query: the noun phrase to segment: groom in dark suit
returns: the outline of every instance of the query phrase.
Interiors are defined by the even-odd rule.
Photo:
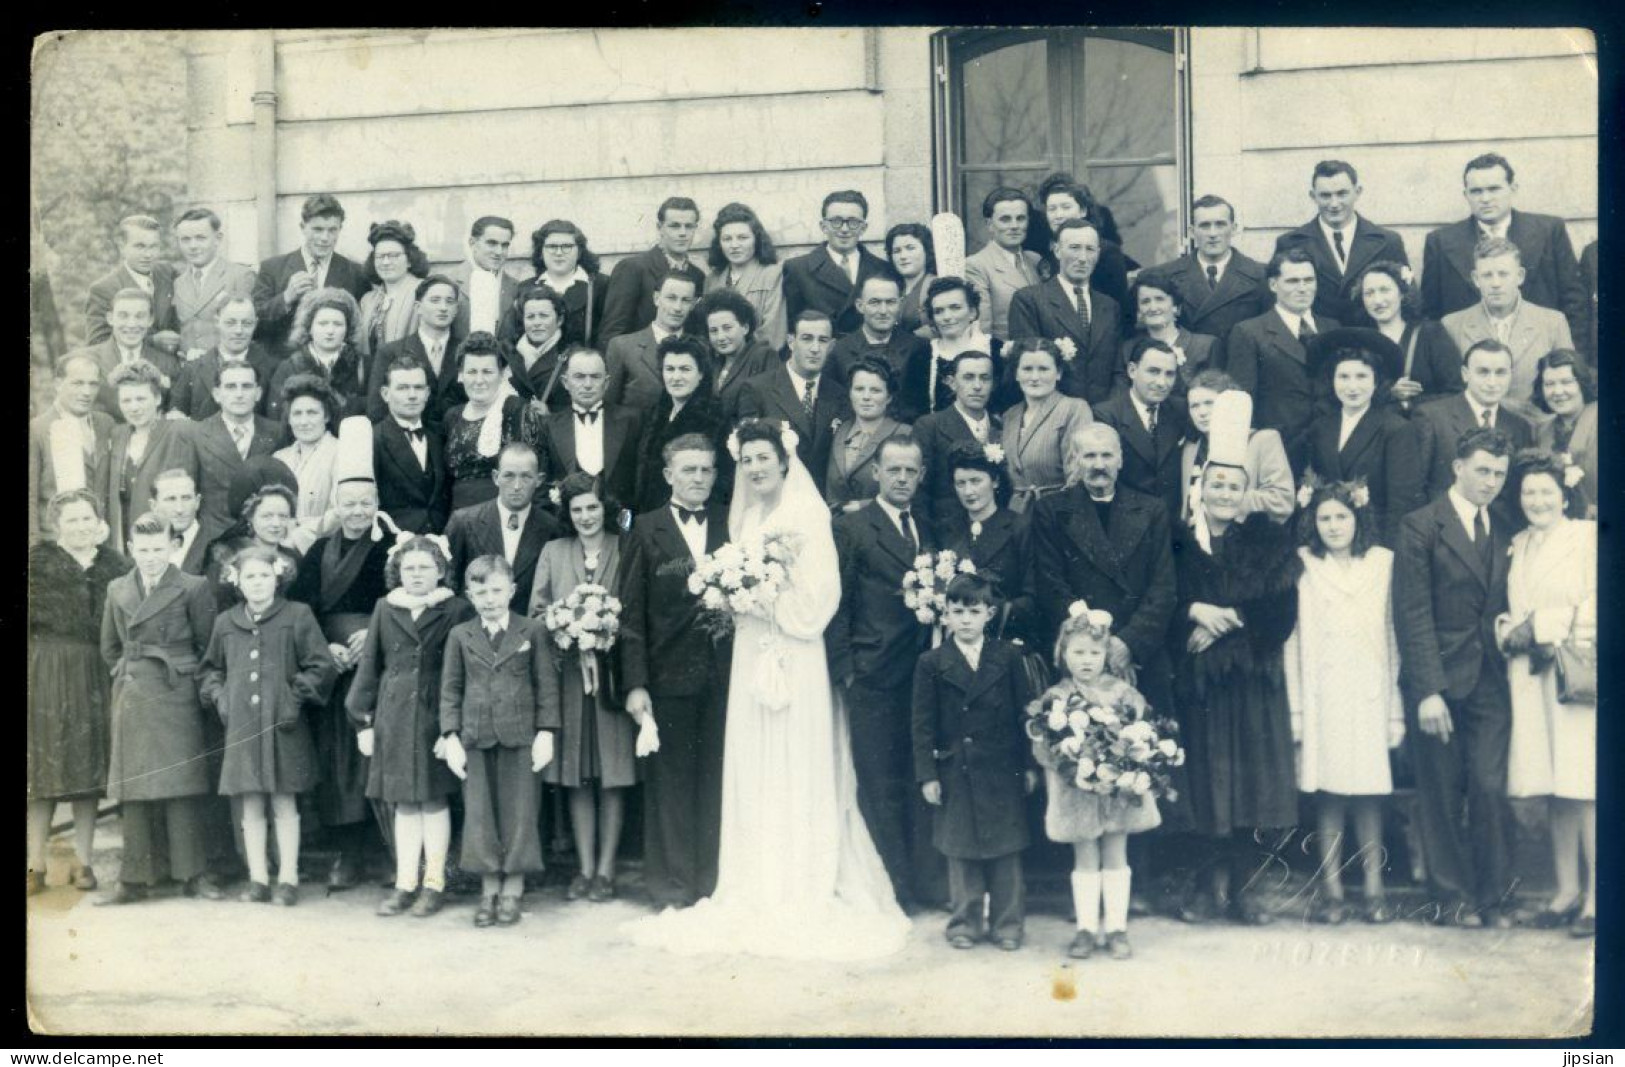
[[[623,604],[619,650],[621,683],[627,689],[626,710],[641,722],[652,717],[658,728],[660,748],[646,763],[644,786],[645,881],[654,905],[685,907],[712,893],[716,884],[721,812],[724,726],[731,647],[711,639],[697,623],[702,606],[687,587],[687,577],[700,557],[715,551],[728,539],[726,508],[708,503],[716,478],[715,446],[703,435],[687,434],[675,438],[663,448],[663,474],[673,493],[670,503],[639,518],[624,544],[619,594]]]
[[[1510,528],[1490,507],[1506,480],[1512,443],[1502,430],[1480,427],[1463,434],[1455,449],[1454,482],[1444,495],[1402,520],[1393,576],[1394,621],[1401,654],[1401,689],[1405,701],[1406,739],[1416,773],[1422,841],[1430,883],[1443,924],[1511,928],[1513,924],[1512,816],[1506,793],[1511,717],[1506,665],[1493,637],[1493,619],[1507,608]]]
[[[822,494],[838,424],[852,419],[848,397],[833,374],[823,374],[833,342],[833,323],[828,313],[809,307],[792,320],[788,362],[745,381],[740,395],[737,416],[787,421],[798,434],[797,453]]]
[[[887,439],[879,448],[879,495],[861,509],[838,516],[833,527],[840,563],[841,602],[825,633],[832,680],[845,690],[860,807],[900,904],[907,910],[947,900],[946,864],[930,843],[931,811],[914,788],[911,733],[912,685],[915,662],[927,648],[929,634],[903,602],[900,583],[918,555],[934,548],[930,526],[912,507],[923,469],[922,451],[912,437],[903,435]]]

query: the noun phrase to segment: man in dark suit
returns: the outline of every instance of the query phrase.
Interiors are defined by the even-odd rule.
[[[1350,288],[1368,264],[1380,261],[1409,265],[1403,241],[1396,232],[1372,223],[1355,210],[1362,191],[1355,168],[1342,160],[1322,160],[1313,167],[1310,196],[1317,209],[1317,217],[1277,237],[1276,253],[1298,248],[1308,251],[1317,269],[1317,286],[1313,309],[1315,316],[1348,324],[1364,317],[1358,294],[1352,293]]]
[[[1475,247],[1483,237],[1502,237],[1518,247],[1526,274],[1521,296],[1534,304],[1564,312],[1573,338],[1585,337],[1587,294],[1564,222],[1559,217],[1515,211],[1512,206],[1517,187],[1511,165],[1503,156],[1492,153],[1473,158],[1464,169],[1464,194],[1472,216],[1429,233],[1425,242],[1420,294],[1423,316],[1435,320],[1477,304],[1481,297],[1473,281]]]
[[[1316,315],[1313,310],[1318,276],[1311,255],[1301,248],[1275,253],[1265,273],[1276,304],[1269,312],[1235,326],[1225,349],[1226,370],[1238,386],[1252,395],[1255,402],[1255,428],[1276,429],[1281,435],[1295,478],[1302,475],[1307,456],[1307,433],[1316,410],[1331,410],[1324,388],[1317,388],[1315,372],[1308,364],[1307,340],[1315,334],[1339,328],[1339,322]]]
[[[699,622],[702,605],[686,584],[697,559],[719,549],[728,538],[726,508],[709,502],[716,479],[717,458],[714,445],[701,434],[675,437],[663,450],[663,474],[673,493],[669,503],[640,517],[623,546],[619,595],[623,605],[618,653],[627,712],[641,723],[657,723],[659,749],[646,761],[644,775],[644,876],[654,905],[684,907],[712,893],[716,882],[720,831],[726,695],[731,659],[729,643],[712,639]]]
[[[950,460],[954,448],[967,442],[984,447],[1001,439],[1000,421],[987,410],[994,386],[995,371],[992,357],[982,352],[966,351],[954,356],[949,375],[956,401],[948,407],[919,417],[911,432],[921,449],[924,472],[914,508],[927,513],[935,530],[945,530],[965,513],[952,484],[954,472]]]
[[[1512,379],[1513,352],[1497,340],[1487,338],[1471,347],[1463,357],[1464,392],[1451,394],[1417,407],[1412,420],[1416,429],[1420,467],[1424,473],[1426,498],[1433,502],[1456,482],[1455,464],[1458,442],[1474,428],[1497,428],[1507,437],[1514,451],[1533,445],[1533,430],[1526,420],[1501,405]]]
[[[1394,622],[1400,649],[1407,743],[1416,775],[1422,843],[1439,922],[1506,929],[1513,925],[1512,817],[1507,796],[1507,767],[1511,720],[1506,663],[1496,645],[1493,620],[1507,608],[1508,547],[1512,528],[1489,508],[1505,484],[1512,444],[1503,432],[1479,426],[1455,443],[1452,484],[1445,494],[1402,520],[1393,576]]]
[[[1101,237],[1095,224],[1086,219],[1068,219],[1058,225],[1051,247],[1058,263],[1058,273],[1048,281],[1019,290],[1012,299],[1009,312],[1010,339],[1049,338],[1061,348],[1064,364],[1060,388],[1065,394],[1086,399],[1092,406],[1110,396],[1112,379],[1119,356],[1120,324],[1118,303],[1090,286],[1090,279],[1100,255]]]
[[[1179,323],[1191,332],[1215,337],[1215,346],[1210,362],[1222,367],[1225,341],[1235,324],[1265,313],[1274,301],[1266,283],[1266,266],[1235,250],[1232,245],[1237,228],[1233,204],[1211,193],[1195,200],[1192,207],[1193,252],[1154,268],[1155,274],[1171,281],[1180,297]]]
[[[666,199],[657,211],[658,244],[645,252],[627,258],[616,264],[605,292],[603,310],[596,343],[606,347],[617,337],[643,328],[655,319],[654,294],[668,274],[675,272],[694,278],[696,295],[704,291],[704,270],[689,261],[688,254],[699,225],[699,209],[692,199],[674,196]]]
[[[219,412],[195,423],[190,437],[196,452],[198,477],[197,490],[201,500],[199,537],[207,546],[240,518],[230,512],[231,482],[249,460],[271,455],[281,444],[284,431],[281,424],[254,414],[262,398],[262,383],[254,366],[246,362],[222,365],[213,396]]]
[[[444,438],[439,431],[425,424],[424,413],[430,390],[427,368],[421,360],[403,354],[386,371],[383,391],[387,414],[375,424],[373,462],[380,507],[401,530],[417,533],[441,533],[450,511],[450,480],[446,469]]]
[[[174,276],[172,267],[160,260],[161,248],[160,226],[157,220],[145,215],[133,215],[120,220],[115,233],[120,264],[92,283],[88,291],[85,312],[85,344],[93,347],[109,339],[112,331],[108,318],[114,297],[122,290],[136,288],[148,294],[151,299],[153,343],[167,352],[175,352],[180,340],[173,317]]]
[[[251,298],[245,295],[221,300],[215,307],[213,327],[215,346],[196,359],[182,365],[170,393],[170,409],[194,420],[204,419],[220,410],[212,395],[222,367],[229,364],[246,362],[254,364],[259,381],[268,383],[277,365],[252,339],[257,322]],[[266,401],[263,396],[255,414],[265,414]]]
[[[505,267],[514,232],[512,221],[498,216],[483,216],[473,223],[468,241],[469,258],[445,272],[458,285],[459,301],[452,329],[460,338],[476,331],[495,333],[517,294],[520,283],[506,272]]]
[[[783,274],[784,295],[787,318],[793,325],[803,310],[816,309],[827,313],[837,336],[843,336],[858,329],[862,321],[854,302],[867,277],[890,269],[888,264],[862,247],[859,241],[867,225],[868,201],[860,191],[838,190],[827,195],[822,203],[820,227],[826,239],[824,244],[784,263]]]
[[[207,567],[206,542],[200,535],[199,515],[201,502],[193,475],[179,467],[158,472],[154,480],[151,509],[169,524],[174,541],[171,562],[184,573],[201,576]]]
[[[1177,354],[1166,344],[1147,338],[1134,345],[1127,364],[1129,386],[1093,409],[1095,419],[1116,429],[1123,445],[1120,485],[1163,501],[1170,517],[1180,514],[1182,445],[1188,425],[1182,405],[1167,402],[1179,374]]]
[[[125,421],[118,405],[116,391],[108,382],[110,375],[120,365],[143,360],[157,368],[161,376],[160,385],[162,402],[167,406],[172,388],[181,366],[177,358],[154,344],[149,334],[152,321],[152,296],[140,289],[127,287],[113,297],[106,319],[112,333],[100,343],[75,351],[69,355],[85,355],[95,360],[100,368],[102,384],[97,399],[98,407],[116,422]]]
[[[872,502],[836,518],[833,531],[840,561],[841,601],[825,633],[832,679],[846,691],[859,805],[900,904],[907,910],[946,900],[946,864],[930,845],[931,812],[914,787],[911,729],[913,665],[928,646],[928,631],[904,604],[900,594],[902,578],[917,556],[934,548],[930,526],[911,506],[924,468],[918,444],[906,434],[884,440],[879,449],[879,494]]]
[[[605,403],[604,396],[607,373],[603,356],[593,349],[576,348],[566,355],[562,381],[571,401],[570,407],[547,416],[541,446],[542,474],[553,485],[579,469],[600,477],[608,492],[624,506],[630,506],[636,491],[636,463],[642,429],[642,412]]]
[[[510,610],[528,618],[536,564],[544,544],[560,535],[560,524],[545,508],[532,506],[540,481],[540,463],[535,449],[521,440],[504,445],[492,476],[499,492],[495,499],[453,511],[444,530],[450,547],[454,589],[463,589],[463,575],[470,561],[487,554],[502,555],[512,570],[515,585]]]
[[[920,402],[923,398],[898,395],[911,360],[923,359],[929,352],[929,342],[912,333],[899,329],[897,324],[901,305],[901,280],[893,273],[889,271],[867,277],[859,291],[857,306],[862,322],[860,328],[836,340],[829,357],[828,374],[844,388],[850,386],[850,370],[861,358],[874,357],[888,365],[893,373],[893,390],[899,419],[910,423],[922,413]]]
[[[1579,258],[1579,266],[1586,296],[1587,316],[1587,329],[1584,335],[1577,335],[1580,344],[1586,346],[1586,353],[1595,367],[1599,353],[1598,341],[1599,313],[1598,292],[1599,276],[1598,241],[1594,240],[1584,247]]]
[[[698,285],[690,274],[672,271],[662,279],[651,297],[655,309],[654,318],[639,330],[616,337],[609,342],[605,354],[607,373],[605,397],[607,403],[645,412],[652,411],[665,389],[659,365],[658,346],[664,339],[682,335],[684,325],[698,298]]]
[[[359,300],[368,288],[359,266],[334,250],[345,219],[345,212],[338,200],[329,194],[316,194],[306,199],[301,210],[302,247],[292,252],[264,260],[260,265],[253,292],[260,341],[269,354],[279,360],[287,356],[287,336],[300,299],[315,288],[332,287],[348,291]]]
[[[808,471],[827,471],[838,423],[852,419],[848,396],[838,383],[823,372],[833,342],[831,317],[819,309],[807,308],[792,320],[788,362],[744,382],[736,411],[740,420],[751,417],[789,422],[799,437],[797,453]]]
[[[426,369],[429,391],[421,417],[426,426],[443,434],[444,416],[449,409],[466,401],[467,397],[458,378],[457,350],[464,337],[456,333],[453,326],[460,304],[460,292],[456,283],[447,275],[434,274],[420,281],[414,293],[418,310],[418,330],[382,346],[374,354],[368,373],[366,414],[371,421],[380,422],[386,415],[386,376],[389,368],[402,358],[416,359]]]

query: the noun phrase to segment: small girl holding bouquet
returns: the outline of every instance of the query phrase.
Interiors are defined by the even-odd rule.
[[[1074,865],[1071,880],[1078,930],[1067,951],[1070,958],[1087,959],[1101,943],[1114,959],[1127,959],[1133,954],[1126,933],[1131,876],[1127,861],[1127,836],[1157,827],[1161,820],[1154,796],[1169,793],[1165,770],[1183,757],[1168,728],[1150,719],[1146,702],[1126,679],[1130,657],[1124,643],[1110,634],[1111,616],[1103,611],[1090,611],[1082,601],[1074,603],[1055,644],[1055,662],[1068,675],[1028,707],[1028,730],[1038,762],[1045,768],[1047,803],[1045,830],[1050,839],[1074,845]],[[1104,910],[1104,941],[1099,940]]]
[[[619,587],[620,538],[609,529],[609,518],[621,510],[593,475],[576,471],[559,485],[559,508],[569,536],[546,544],[537,563],[530,601],[532,616],[545,622],[559,654],[562,727],[558,757],[546,768],[543,781],[566,788],[579,870],[566,889],[566,899],[604,902],[614,899],[616,861],[623,823],[625,791],[636,783],[637,722],[620,707],[609,676],[607,652],[618,633],[620,603],[610,593]],[[583,614],[568,605],[579,591],[576,605],[594,608]],[[588,614],[595,622],[590,628],[581,626]]]
[[[440,690],[445,643],[452,628],[475,615],[471,606],[447,587],[449,550],[439,535],[403,535],[385,563],[385,581],[391,591],[375,605],[346,705],[361,754],[369,758],[365,796],[393,807],[393,836],[396,858],[395,889],[376,906],[378,916],[396,916],[409,908],[414,917],[429,917],[442,909],[453,824],[447,798],[459,789],[456,778],[434,753],[439,734]]]
[[[315,788],[317,762],[310,728],[303,715],[304,706],[323,703],[337,670],[319,625],[307,605],[287,601],[280,595],[294,577],[297,566],[275,548],[256,544],[240,549],[222,569],[222,582],[236,589],[242,603],[215,617],[212,635],[199,669],[199,691],[204,703],[215,707],[225,727],[225,750],[219,789],[222,795],[241,797],[243,846],[251,880],[242,900],[291,906],[298,902],[300,825],[296,794]],[[267,854],[268,806],[274,818],[279,865],[275,894],[270,886]]]

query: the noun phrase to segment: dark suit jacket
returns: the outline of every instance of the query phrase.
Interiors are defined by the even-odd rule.
[[[1263,314],[1274,305],[1274,297],[1267,286],[1265,266],[1233,249],[1230,261],[1216,288],[1209,285],[1205,269],[1194,252],[1152,269],[1156,273],[1170,280],[1180,294],[1179,325],[1194,334],[1204,334],[1216,338],[1216,347],[1213,358],[1218,366],[1223,366],[1223,353],[1227,337],[1236,324]]]
[[[1094,505],[1081,484],[1037,500],[1030,519],[1034,558],[1026,590],[1034,599],[1044,630],[1043,648],[1049,649],[1072,601],[1080,599],[1113,615],[1113,632],[1126,643],[1139,666],[1160,662],[1177,598],[1168,513],[1158,499],[1118,486],[1103,530]]]
[[[578,282],[569,286],[562,295],[565,305],[565,319],[562,329],[561,346],[567,346],[572,343],[592,345],[600,343],[600,327],[609,284],[609,276],[600,273],[592,275],[588,285]],[[512,302],[504,311],[498,326],[499,339],[514,345],[523,334],[523,304],[529,292],[546,284],[542,275],[521,282]]]
[[[839,511],[850,501],[874,499],[878,492],[878,458],[880,446],[891,437],[910,434],[910,426],[886,417],[880,423],[877,430],[858,453],[848,453],[846,443],[857,429],[855,421],[846,423],[838,430],[831,448],[829,464],[823,476],[823,493],[832,510]]]
[[[753,337],[746,349],[734,357],[735,362],[726,379],[714,385],[714,394],[720,406],[725,426],[731,430],[737,422],[739,403],[746,384],[752,379],[770,370],[782,369],[785,362],[764,340]],[[713,365],[720,369],[720,362],[713,353]]]
[[[1580,252],[1579,265],[1583,288],[1586,298],[1588,328],[1584,334],[1575,334],[1576,341],[1587,346],[1587,353],[1595,366],[1599,352],[1598,343],[1598,288],[1599,280],[1598,241],[1593,240]]]
[[[1359,294],[1349,292],[1353,282],[1370,263],[1384,260],[1409,265],[1402,238],[1394,231],[1375,224],[1357,214],[1354,233],[1347,252],[1347,268],[1342,268],[1316,217],[1296,229],[1285,232],[1277,238],[1276,253],[1301,248],[1312,256],[1316,270],[1317,288],[1312,311],[1317,320],[1324,317],[1346,323],[1354,322],[1364,311]]]
[[[1337,446],[1342,417],[1340,411],[1317,416],[1310,429],[1307,466],[1324,480],[1339,481],[1364,480],[1369,488],[1371,517],[1379,544],[1392,548],[1397,542],[1399,520],[1426,502],[1423,490],[1424,469],[1420,463],[1416,427],[1388,404],[1371,408],[1360,420],[1341,449]]]
[[[553,644],[541,622],[511,613],[495,648],[478,617],[459,623],[447,636],[442,677],[439,718],[441,733],[456,732],[466,748],[529,748],[539,730],[561,730],[559,675],[552,652]]]
[[[474,268],[471,262],[466,260],[444,272],[455,281],[459,288],[459,298],[458,309],[452,327],[453,333],[460,337],[465,336],[470,332],[471,306],[469,294],[470,277]],[[501,329],[505,314],[509,311],[523,283],[503,269],[500,273],[496,321],[493,332]]]
[[[835,335],[839,337],[859,329],[862,321],[853,300],[867,278],[890,269],[886,262],[859,245],[857,279],[855,286],[831,257],[827,245],[822,244],[802,255],[785,261],[783,267],[783,285],[788,328],[793,335],[797,315],[806,308],[822,309],[831,316]]]
[[[119,290],[130,288],[141,288],[134,275],[121,263],[91,284],[87,295],[85,311],[86,325],[85,329],[86,345],[95,346],[111,339],[111,327],[107,320],[113,299]],[[168,263],[159,262],[154,264],[150,275],[153,285],[153,321],[151,332],[178,329],[173,306],[174,268]]]
[[[726,683],[729,661],[728,644],[714,641],[698,624],[701,602],[687,589],[687,578],[695,562],[668,506],[641,515],[623,544],[620,573],[621,627],[618,649],[621,681],[625,689],[649,688],[658,696],[690,697],[708,693]],[[727,510],[714,504],[707,508],[705,551],[712,554],[728,540]]]
[[[825,633],[831,675],[838,681],[852,675],[857,681],[883,688],[899,687],[912,678],[916,659],[929,645],[929,632],[903,603],[900,586],[916,555],[878,503],[871,502],[861,509],[836,517],[832,528],[840,562],[841,601]],[[919,552],[929,552],[934,546],[929,520],[914,510],[911,515],[920,541]]]
[[[861,328],[835,341],[828,358],[827,371],[846,388],[850,385],[852,368],[860,358],[878,358],[889,366],[893,375],[894,389],[900,392],[894,397],[893,410],[904,422],[911,422],[924,412],[923,396],[910,397],[901,393],[910,363],[929,356],[930,342],[896,327],[884,345],[870,344]]]
[[[624,506],[631,507],[635,500],[638,446],[643,429],[643,414],[635,410],[604,404],[600,418],[604,419],[604,461],[603,478],[607,491]],[[573,407],[547,415],[540,449],[543,479],[554,484],[579,469],[575,444]]]
[[[1518,249],[1527,276],[1520,292],[1531,303],[1561,311],[1569,321],[1571,335],[1577,339],[1587,336],[1589,295],[1585,288],[1565,224],[1561,218],[1513,210],[1507,236]],[[1476,219],[1470,217],[1428,233],[1425,243],[1420,295],[1424,317],[1436,320],[1480,302],[1480,295],[1472,282],[1473,252],[1482,232]]]
[[[799,436],[797,453],[822,492],[823,486],[814,472],[826,472],[837,429],[835,421],[846,422],[852,418],[848,397],[837,381],[823,374],[817,386],[814,411],[810,418],[790,380],[791,373],[784,365],[772,369],[746,382],[741,393],[736,413],[739,419],[750,417],[788,421]]]
[[[1031,566],[1031,528],[1028,516],[1000,507],[984,523],[979,537],[972,539],[969,518],[962,509],[948,525],[935,528],[940,548],[950,550],[975,562],[978,573],[997,580],[996,592],[1001,599],[1000,609],[1008,603],[1010,610],[1002,636],[1007,639],[1018,638],[1030,641],[1034,635],[1034,603],[1025,588]],[[999,635],[998,617],[989,629],[989,636]]]
[[[915,509],[929,513],[933,527],[939,530],[964,511],[953,488],[953,474],[949,459],[953,449],[962,444],[975,442],[975,438],[956,405],[923,416],[913,425],[912,434],[921,449],[924,469],[915,502]],[[1002,424],[999,418],[989,412],[987,442],[998,443],[1002,436]]]
[[[504,555],[502,520],[496,499],[453,511],[446,524],[445,533],[451,549],[452,589],[463,589],[465,571],[471,561],[483,555]],[[544,544],[560,535],[561,526],[543,506],[543,500],[533,502],[523,527],[512,564],[515,588],[510,607],[516,614],[529,616],[531,590],[537,560]]]
[[[451,480],[446,469],[444,436],[426,423],[427,466],[420,467],[406,433],[394,419],[387,415],[374,423],[373,464],[380,509],[388,514],[401,529],[417,533],[440,533],[449,517]]]
[[[303,347],[281,361],[274,370],[264,398],[264,409],[268,417],[285,422],[286,406],[281,395],[289,378],[301,374],[312,374],[323,378],[343,402],[341,408],[335,415],[332,428],[336,435],[338,421],[345,417],[363,415],[374,418],[369,409],[375,399],[381,411],[380,417],[388,413],[379,394],[368,397],[366,379],[368,375],[363,354],[354,346],[346,345],[328,373]]]
[[[615,266],[603,294],[603,309],[595,344],[606,347],[616,337],[642,329],[655,319],[653,297],[661,281],[672,269],[664,251],[658,246],[626,258]],[[704,291],[704,269],[689,261],[682,272],[695,278],[697,297]]]
[[[159,473],[172,469],[183,469],[192,476],[195,484],[198,478],[196,453],[190,438],[195,427],[189,422],[160,418],[152,427],[144,454],[131,473],[127,507],[120,493],[132,430],[128,424],[119,424],[113,428],[105,485],[96,487],[100,498],[107,502],[106,521],[113,532],[112,543],[122,544],[128,534],[130,524],[150,508],[155,480]]]
[[[194,423],[189,436],[196,455],[197,488],[201,503],[198,519],[201,528],[199,536],[206,544],[214,541],[240,518],[228,512],[228,503],[231,479],[245,464],[221,416],[217,414]],[[249,459],[270,455],[282,445],[285,428],[271,420],[256,415],[254,432],[249,449]]]
[[[1409,377],[1423,386],[1423,393],[1408,404],[1401,412],[1408,416],[1420,405],[1450,394],[1462,392],[1464,388],[1461,355],[1449,334],[1440,323],[1429,320],[1419,320],[1407,324],[1399,346],[1401,362],[1386,369],[1389,382],[1404,376],[1404,359],[1414,340],[1414,348]]]
[[[1019,290],[1012,298],[1009,315],[1010,340],[1035,338],[1070,339],[1076,347],[1076,356],[1064,363],[1060,390],[1068,395],[1085,399],[1092,406],[1110,396],[1120,340],[1119,307],[1115,300],[1094,288],[1090,288],[1091,320],[1086,328],[1058,278]]]
[[[71,355],[86,356],[95,360],[100,368],[102,382],[97,395],[97,407],[117,423],[122,423],[124,419],[117,402],[117,392],[108,382],[109,375],[121,364],[121,354],[115,341],[109,335],[105,340],[92,346],[74,351]],[[174,384],[181,371],[182,363],[174,356],[148,342],[143,342],[140,358],[154,366],[162,374],[160,403],[163,408],[169,408]]]
[[[562,382],[562,370],[554,377],[565,342],[562,335],[558,342],[540,355],[529,369],[525,368],[523,355],[518,351],[517,342],[503,345],[504,360],[511,374],[511,381],[516,391],[527,400],[538,399],[552,382],[547,404],[549,411],[557,411],[569,406],[570,400]]]
[[[1411,418],[1417,434],[1418,466],[1424,474],[1425,500],[1434,501],[1454,483],[1453,465],[1455,449],[1461,436],[1478,425],[1464,392],[1419,405]],[[1532,446],[1534,433],[1526,420],[1502,406],[1495,415],[1495,425],[1509,436],[1515,450]],[[1506,501],[1504,489],[1499,501]]]
[[[671,441],[688,434],[698,434],[708,440],[716,450],[717,473],[719,480],[726,474],[731,475],[730,458],[724,445],[731,427],[724,425],[721,409],[712,396],[694,396],[672,419],[670,399],[663,394],[654,408],[647,413],[643,430],[639,438],[634,499],[625,502],[641,513],[658,508],[670,499],[670,488],[664,478],[664,447]]]
[[[1324,386],[1309,366],[1306,349],[1296,338],[1274,308],[1234,327],[1226,348],[1226,370],[1240,387],[1254,396],[1253,427],[1279,430],[1296,478],[1301,475],[1306,453],[1306,435],[1315,411],[1332,409]],[[1339,322],[1315,315],[1316,332],[1323,333],[1339,328]]]
[[[1454,702],[1470,695],[1488,658],[1500,668],[1493,635],[1493,619],[1507,607],[1510,525],[1491,516],[1492,572],[1486,576],[1478,554],[1449,499],[1442,497],[1402,519],[1393,573],[1394,624],[1401,654],[1400,686],[1412,704],[1437,693]]]
[[[617,337],[610,342],[605,353],[606,371],[605,403],[649,413],[655,407],[665,389],[657,357],[657,344],[652,328],[647,325],[637,330]]]
[[[170,394],[170,409],[184,414],[192,420],[201,420],[219,412],[219,407],[212,395],[213,388],[217,385],[221,360],[219,349],[213,349],[195,360],[182,365]],[[262,397],[256,408],[256,414],[264,414],[270,394],[270,381],[278,364],[256,343],[251,345],[246,354],[246,361],[256,368],[262,388]]]
[[[275,359],[281,359],[286,355],[288,334],[297,302],[290,307],[284,296],[289,279],[296,273],[306,269],[301,249],[264,260],[260,265],[253,290],[253,300],[258,320],[255,336]],[[327,286],[347,291],[359,301],[368,289],[360,267],[335,251],[331,256],[325,281]]]
[[[455,332],[449,336],[440,374],[436,374],[429,364],[427,350],[418,334],[414,332],[380,347],[374,355],[367,374],[366,397],[366,416],[375,422],[388,418],[388,409],[382,395],[389,365],[402,355],[413,357],[423,364],[428,373],[430,393],[423,415],[425,425],[443,431],[445,414],[452,408],[467,401],[467,396],[457,378],[455,351],[461,339]]]
[[[1182,485],[1181,480],[1182,445],[1185,435],[1191,432],[1184,409],[1171,399],[1160,406],[1158,413],[1158,427],[1155,442],[1145,426],[1126,389],[1092,408],[1095,419],[1116,429],[1123,443],[1123,456],[1118,485],[1161,499],[1171,516],[1180,514]]]

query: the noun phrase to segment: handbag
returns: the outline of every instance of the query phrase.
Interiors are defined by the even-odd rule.
[[[1596,643],[1591,641],[1576,641],[1571,636],[1555,647],[1555,677],[1558,702],[1565,705],[1595,705],[1597,701],[1596,668]]]
[[[1045,692],[1049,685],[1049,672],[1048,665],[1042,654],[1022,644],[1017,646],[1020,652],[1020,663],[1028,693],[1033,698]],[[1002,641],[1011,610],[1011,604],[1007,602],[1002,608],[997,638]]]

